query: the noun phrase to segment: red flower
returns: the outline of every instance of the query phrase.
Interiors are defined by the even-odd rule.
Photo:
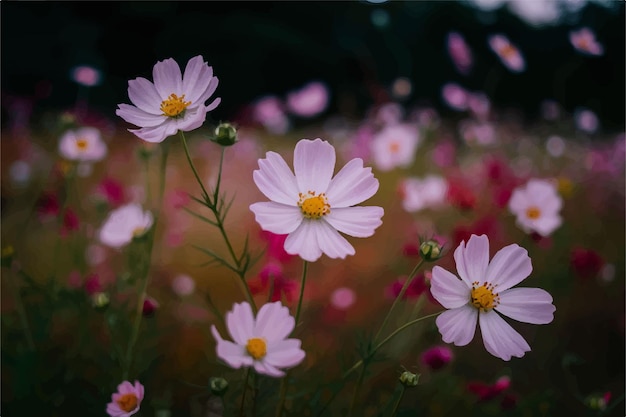
[[[462,210],[471,210],[475,208],[476,204],[476,197],[472,191],[464,184],[458,180],[448,179],[447,199],[450,204]]]
[[[271,232],[266,231],[262,231],[261,234],[262,238],[267,241],[268,245],[266,254],[269,259],[275,260],[281,263],[285,263],[293,258],[295,256],[285,252],[284,245],[287,235],[281,235],[275,234]]]
[[[271,287],[272,291],[270,302],[281,301],[283,293],[288,304],[295,299],[298,288],[298,284],[296,281],[286,278],[283,273],[281,265],[270,263],[263,268],[255,279],[248,281],[249,288],[252,294],[256,294],[263,293]]]
[[[598,276],[605,262],[601,256],[596,252],[592,250],[579,247],[575,247],[570,254],[570,264],[576,274],[581,278],[586,279],[590,279]]]
[[[102,291],[102,285],[100,280],[99,275],[94,273],[87,276],[85,280],[84,286],[86,293],[90,296]]]
[[[422,353],[421,358],[421,362],[432,370],[437,370],[442,368],[449,363],[450,363],[453,358],[453,354],[451,349],[446,346],[433,346],[427,350]]]

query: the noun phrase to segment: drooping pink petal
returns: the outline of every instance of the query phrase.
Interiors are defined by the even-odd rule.
[[[211,97],[216,90],[219,83],[218,77],[212,77],[208,85],[206,90],[196,99],[196,103],[203,104]],[[208,106],[207,111],[214,109],[220,102],[222,98],[217,98]]]
[[[129,381],[123,381],[122,383],[118,385],[117,389],[118,393],[123,394],[134,393],[134,389],[132,385]]]
[[[284,306],[278,301],[273,303],[269,303],[262,306],[257,315],[254,331],[254,335],[258,336],[263,335],[267,342],[281,341],[290,334],[295,326],[295,319],[290,314],[288,308]],[[268,346],[268,351],[270,350]]]
[[[262,361],[254,361],[254,368],[258,373],[263,374],[274,377],[281,377],[285,375],[285,373],[273,366],[266,362]]]
[[[212,67],[208,66],[201,55],[197,55],[189,60],[186,66],[182,80],[182,92],[185,96],[185,101],[190,101],[192,105],[198,103],[202,105],[205,102],[199,102],[198,98],[203,95],[209,86],[212,79],[213,72]]]
[[[253,178],[255,183],[261,192],[269,199],[275,202],[293,206],[297,206],[298,198],[298,187],[294,175],[282,157],[278,154],[274,152],[267,152],[266,159],[259,159],[259,169],[253,172]]]
[[[162,100],[166,100],[171,94],[182,95],[182,77],[179,65],[173,58],[168,58],[155,64],[153,68],[153,78],[155,87]]]
[[[500,249],[493,257],[487,269],[485,281],[490,283],[496,285],[496,292],[502,292],[516,285],[529,276],[532,271],[532,265],[527,250],[516,244],[512,244]]]
[[[259,202],[251,205],[250,209],[255,215],[255,219],[262,229],[277,234],[288,234],[294,231],[305,218],[299,208],[293,206],[272,202]]]
[[[137,396],[139,402],[143,400],[144,396],[144,387],[139,381],[135,381],[134,387],[136,396]]]
[[[228,331],[232,338],[237,344],[245,346],[249,339],[253,337],[254,322],[254,318],[251,307],[247,302],[243,302],[234,304],[233,309],[225,315],[226,324]]]
[[[297,339],[288,339],[272,343],[268,345],[268,352],[263,361],[278,368],[286,368],[295,366],[301,363],[304,358],[305,358],[306,354],[300,347],[301,345],[301,341]]]
[[[194,109],[189,108],[185,111],[185,115],[183,119],[174,119],[177,130],[188,131],[194,130],[202,126],[206,118],[206,109],[204,106],[200,106]]]
[[[131,101],[138,108],[148,113],[155,115],[162,115],[163,113],[160,109],[160,107],[162,100],[157,91],[153,83],[143,77],[139,77],[133,80],[129,80],[128,94]]]
[[[318,193],[326,192],[334,172],[336,156],[334,147],[327,142],[318,138],[314,140],[301,140],[296,144],[294,152],[294,170],[299,191],[305,193],[312,191]]]
[[[153,127],[161,124],[166,120],[166,116],[150,114],[136,107],[126,104],[119,104],[115,114],[127,121],[137,126],[146,127]]]
[[[244,346],[227,341],[221,338],[221,337],[214,324],[211,328],[212,333],[217,342],[216,348],[217,356],[233,368],[237,369],[243,366],[251,366],[253,362],[253,358],[246,354]]]
[[[448,343],[452,343],[458,346],[465,346],[473,339],[475,332],[477,321],[478,310],[469,304],[461,307],[445,311],[436,318],[436,324],[444,342]]]
[[[290,254],[294,255],[298,255],[303,259],[310,262],[314,262],[322,255],[322,251],[318,244],[314,227],[315,220],[304,219],[295,231],[289,234],[285,241],[285,251]]]
[[[318,245],[324,254],[331,258],[339,258],[343,259],[348,255],[355,255],[355,248],[328,223],[324,221],[315,221],[313,225],[313,229],[316,235]]]
[[[348,162],[337,174],[330,183],[326,192],[329,203],[332,208],[338,207],[349,207],[361,203],[374,195],[379,187],[379,182],[373,175],[370,167],[366,168],[363,167],[363,161],[359,158],[355,158]]]
[[[383,224],[381,219],[384,214],[383,208],[375,206],[359,206],[355,207],[333,208],[323,219],[338,231],[354,237],[358,237],[362,238],[372,236],[376,228]]]
[[[514,288],[499,293],[500,303],[496,308],[497,311],[517,321],[534,324],[547,324],[552,322],[556,308],[552,303],[554,298],[545,290],[537,288]]]
[[[154,127],[147,127],[139,129],[128,129],[128,131],[134,134],[143,140],[153,143],[160,143],[168,137],[173,135],[177,132],[176,125],[171,119],[166,119],[162,124]]]
[[[534,222],[534,229],[542,236],[548,236],[562,224],[562,220],[561,215],[555,214],[553,215],[549,215],[543,216],[539,219]]]
[[[494,310],[479,315],[479,324],[484,344],[487,351],[493,355],[508,362],[512,356],[521,357],[527,352],[531,350],[524,338],[499,316]]]
[[[432,271],[431,287],[430,289],[433,296],[441,305],[448,309],[455,309],[467,304],[470,299],[470,287],[463,281],[459,279],[453,274],[439,266],[435,266]]]

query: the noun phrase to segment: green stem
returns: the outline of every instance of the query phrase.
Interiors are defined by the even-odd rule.
[[[53,287],[53,297],[56,298],[58,289],[57,280],[58,269],[60,257],[59,251],[61,246],[61,231],[64,225],[64,220],[67,208],[69,197],[69,192],[76,173],[76,164],[72,163],[70,170],[65,178],[64,187],[64,194],[59,215],[59,224],[54,251],[54,264],[52,278],[51,276]]]
[[[399,407],[400,404],[403,397],[403,395],[405,391],[405,386],[401,384],[401,389],[400,394],[397,399],[395,403],[394,407],[392,411],[391,417],[395,417],[396,413],[397,414]]]
[[[307,261],[303,261],[303,268],[301,280],[301,285],[298,303],[297,306],[295,317],[295,326],[297,326],[301,311],[302,304],[305,285],[308,267],[308,263]]]
[[[180,134],[186,157],[196,179],[196,180],[200,186],[203,193],[203,198],[208,200],[209,195],[203,184],[202,180],[201,180],[193,162],[191,158],[184,132],[180,129]]]
[[[351,417],[355,409],[358,398],[359,391],[364,379],[367,367],[367,364],[364,364],[362,368],[356,383],[354,390],[350,407],[347,416]]]
[[[417,273],[417,272],[424,262],[423,258],[414,268],[409,275],[404,284],[400,292],[395,299],[384,320],[374,339],[372,340],[376,341],[378,340],[386,325],[391,316],[392,313],[399,301],[403,298],[406,291],[411,282]]]
[[[17,285],[13,280],[14,276],[10,271],[7,275],[9,275],[7,280],[15,302],[17,311],[20,318],[20,322],[25,336],[28,348],[31,352],[35,350],[35,346],[32,334],[27,317],[25,309],[23,303],[20,290]]]
[[[285,375],[281,381],[279,399],[276,411],[276,417],[282,417],[285,402],[286,398],[287,388],[287,382],[286,384],[287,375]]]
[[[243,389],[242,399],[240,407],[240,417],[244,417],[245,415],[244,411],[245,401],[248,383],[248,381],[250,373],[250,368],[247,368],[246,373]]]

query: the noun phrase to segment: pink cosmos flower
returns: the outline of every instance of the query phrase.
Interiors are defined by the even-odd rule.
[[[375,166],[382,171],[389,171],[397,167],[407,168],[412,164],[415,158],[415,153],[420,141],[419,133],[416,127],[410,124],[398,124],[385,127],[380,132],[376,134],[371,144],[371,150]]]
[[[177,296],[183,297],[191,295],[195,290],[195,281],[191,277],[187,275],[182,274],[175,277],[171,284],[172,289]]]
[[[309,261],[316,261],[323,253],[332,258],[344,258],[355,253],[354,248],[339,232],[356,237],[368,237],[373,235],[375,229],[382,224],[383,208],[374,206],[352,207],[374,196],[380,185],[373,175],[370,168],[364,168],[362,160],[358,158],[352,159],[333,177],[336,156],[334,147],[320,138],[313,140],[302,139],[296,145],[294,152],[294,166],[295,176],[282,157],[274,152],[267,152],[266,159],[259,159],[259,169],[254,171],[253,176],[254,182],[263,194],[272,201],[251,204],[250,208],[262,229],[277,234],[288,234],[284,246],[287,253],[298,255],[303,259]]]
[[[574,115],[576,127],[581,130],[587,133],[594,133],[598,130],[599,124],[598,118],[594,112],[585,108],[581,108],[576,111]]]
[[[446,83],[442,88],[442,96],[446,104],[451,108],[455,110],[462,111],[467,110],[468,106],[468,93],[465,89],[454,83]]]
[[[504,247],[489,261],[489,238],[485,235],[472,235],[467,243],[462,242],[455,251],[454,256],[459,277],[438,266],[434,267],[432,272],[431,291],[434,298],[448,310],[437,317],[436,323],[444,341],[459,346],[467,345],[473,338],[478,321],[486,350],[493,355],[506,361],[510,360],[512,356],[521,357],[531,349],[523,337],[508,324],[500,315],[504,315],[518,321],[535,324],[546,324],[552,322],[555,309],[550,294],[544,290],[536,288],[511,288],[529,276],[532,270],[531,262],[526,250],[515,244]]]
[[[334,307],[340,310],[346,310],[354,304],[356,300],[356,293],[350,288],[346,287],[338,288],[332,292],[330,300],[330,304]]]
[[[401,185],[402,204],[404,209],[408,212],[416,212],[425,209],[438,207],[445,202],[448,188],[446,180],[440,176],[430,175],[422,179],[415,177],[409,177],[402,180]]]
[[[422,363],[432,370],[438,370],[442,368],[452,361],[453,357],[453,353],[451,349],[447,346],[433,346],[422,353],[420,358]]]
[[[213,76],[213,69],[204,61],[202,56],[198,55],[189,60],[182,76],[178,63],[172,58],[157,62],[153,68],[153,83],[141,77],[129,81],[128,94],[133,105],[119,104],[116,114],[128,122],[140,127],[140,129],[128,129],[144,141],[156,143],[161,142],[167,137],[175,134],[179,131],[190,131],[198,128],[204,123],[207,112],[216,108],[222,99],[217,98],[207,106],[203,105],[215,91],[218,85],[218,78]]]
[[[287,96],[286,104],[289,111],[294,114],[304,117],[313,117],[323,112],[327,107],[329,99],[329,94],[327,86],[320,82],[311,82],[297,91],[290,92]]]
[[[289,121],[284,111],[284,106],[280,99],[274,96],[267,96],[260,99],[254,104],[253,115],[254,119],[259,122],[269,131],[276,134],[283,134],[287,132],[289,128]]]
[[[247,281],[252,294],[255,295],[266,291],[271,288],[272,292],[269,296],[271,302],[280,301],[284,298],[286,302],[290,303],[297,298],[299,283],[292,279],[286,277],[281,266],[270,262],[263,267],[256,278]]]
[[[71,74],[71,78],[77,83],[89,87],[96,86],[100,84],[102,76],[100,71],[92,67],[88,66],[77,66],[72,69]]]
[[[129,381],[123,381],[117,388],[117,393],[112,394],[112,402],[108,403],[106,410],[107,414],[112,417],[129,417],[138,412],[142,401],[144,397],[144,386],[136,380],[133,386]]]
[[[591,55],[598,56],[603,55],[604,51],[602,44],[598,43],[595,37],[594,32],[589,29],[585,27],[577,31],[571,31],[569,35],[570,42],[577,51],[582,53],[586,55]]]
[[[153,215],[148,211],[143,211],[142,207],[138,204],[130,204],[120,207],[114,210],[109,214],[102,227],[99,233],[99,238],[102,243],[110,247],[119,248],[126,245],[131,242],[133,238],[141,236],[149,230],[153,223]]]
[[[103,159],[107,153],[107,148],[101,137],[100,131],[92,127],[86,127],[73,130],[69,130],[64,133],[60,139],[59,144],[59,152],[62,157],[68,160],[86,162],[94,162]]]
[[[536,232],[542,236],[548,236],[561,225],[562,219],[559,213],[562,206],[562,199],[559,195],[556,185],[549,181],[537,179],[530,179],[526,185],[516,188],[513,192],[509,201],[509,209],[516,217],[517,224],[526,232]]]
[[[283,306],[280,302],[269,303],[262,306],[255,319],[251,307],[247,302],[233,304],[233,309],[227,313],[225,317],[227,330],[235,343],[223,339],[215,326],[211,326],[212,333],[217,342],[216,350],[217,356],[233,368],[252,367],[259,373],[274,377],[281,377],[286,374],[279,368],[290,368],[300,364],[305,357],[305,352],[300,348],[301,344],[300,340],[288,337],[295,327],[295,320],[289,313],[288,308]]]
[[[458,72],[465,75],[469,73],[473,65],[473,60],[472,53],[465,40],[458,32],[449,32],[447,39],[447,44],[448,52]]]
[[[96,188],[95,193],[98,197],[102,197],[106,201],[109,206],[114,207],[118,207],[123,204],[126,199],[125,191],[123,184],[116,180],[110,177],[106,177],[100,182]]]
[[[519,49],[508,40],[508,38],[500,34],[490,36],[488,40],[491,48],[498,56],[503,64],[510,70],[517,73],[525,71],[525,61]]]

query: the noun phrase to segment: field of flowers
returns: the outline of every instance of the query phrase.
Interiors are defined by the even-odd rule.
[[[36,120],[24,119],[23,102],[7,94],[2,101],[8,117],[2,132],[2,413],[7,416],[298,416],[619,416],[624,410],[624,323],[626,135],[623,130],[607,129],[593,110],[582,106],[570,112],[555,100],[544,100],[534,118],[513,107],[498,107],[484,91],[471,91],[455,80],[440,86],[440,106],[406,98],[413,93],[411,78],[401,76],[386,88],[387,97],[356,118],[329,111],[334,92],[321,80],[309,80],[288,93],[261,96],[227,122],[213,117],[225,97],[219,70],[201,50],[180,60],[163,56],[127,82],[127,100],[104,114],[87,100],[89,89],[103,88],[101,71],[88,65],[73,68],[70,75],[80,91],[74,107],[42,111]],[[503,72],[522,73],[532,64],[508,36],[496,32],[486,40]],[[566,42],[571,53],[588,60],[622,51],[607,51],[591,27],[573,27]],[[451,64],[461,77],[471,71],[476,59],[462,33],[451,30],[443,41]]]

